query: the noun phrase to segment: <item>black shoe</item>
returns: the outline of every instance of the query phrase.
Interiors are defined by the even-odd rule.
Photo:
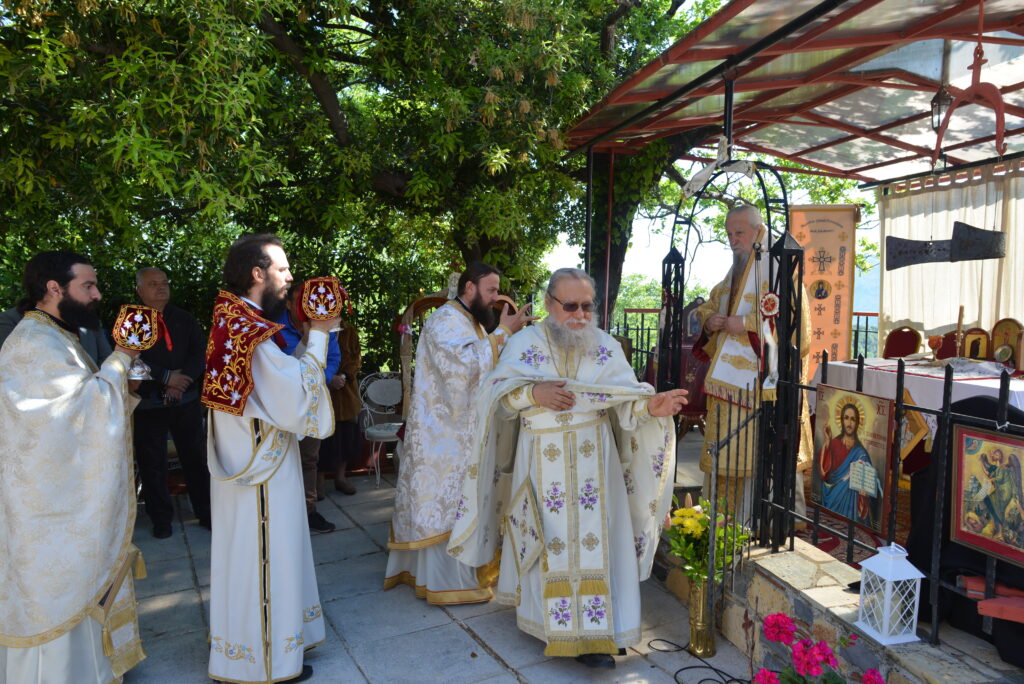
[[[159,524],[154,524],[153,531],[153,536],[158,539],[163,539],[171,537],[173,532],[171,524],[167,523],[163,523]]]
[[[335,479],[334,486],[337,491],[350,496],[356,494],[357,492],[356,488],[345,479]]]
[[[616,664],[613,656],[606,654],[600,654],[593,653],[576,656],[575,660],[591,668],[615,668]]]
[[[303,665],[301,674],[294,678],[282,682],[281,684],[288,684],[302,682],[311,678],[313,674],[313,668],[309,665]]]
[[[326,519],[316,511],[314,511],[308,514],[308,523],[310,530],[322,533],[327,533],[335,531],[335,525]]]
[[[212,526],[210,517],[199,517],[198,520],[198,525],[208,530],[208,531],[212,531]]]

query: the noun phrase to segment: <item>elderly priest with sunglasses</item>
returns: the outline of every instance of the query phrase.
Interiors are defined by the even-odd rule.
[[[572,656],[590,667],[614,667],[614,655],[641,640],[639,582],[649,576],[664,516],[671,500],[675,453],[674,416],[686,402],[684,389],[656,394],[650,386],[638,382],[618,342],[595,326],[593,281],[583,270],[564,268],[552,273],[545,300],[548,318],[512,336],[479,393],[475,450],[464,480],[448,553],[474,567],[488,562],[502,544],[497,600],[516,607],[518,627],[546,643],[545,656]]]

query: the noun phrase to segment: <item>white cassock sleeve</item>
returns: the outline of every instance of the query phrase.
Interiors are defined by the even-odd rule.
[[[248,400],[244,416],[262,419],[283,431],[322,439],[332,435],[334,428],[333,410],[325,380],[325,371],[328,334],[317,330],[309,330],[308,345],[298,358],[284,354],[271,340],[261,343],[255,350],[252,361],[254,389]]]

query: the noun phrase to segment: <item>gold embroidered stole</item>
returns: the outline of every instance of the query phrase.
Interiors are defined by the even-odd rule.
[[[533,546],[543,546],[546,553],[534,555],[541,558],[545,621],[544,628],[548,643],[545,656],[573,656],[585,653],[615,653],[610,595],[607,517],[605,506],[605,445],[598,433],[609,420],[605,409],[558,413],[543,408],[536,408],[522,413],[522,429],[532,436],[530,443],[532,469],[529,485],[536,489],[536,517],[541,522],[543,541]],[[518,495],[512,499],[514,505],[523,498]],[[517,534],[512,541],[521,540]]]

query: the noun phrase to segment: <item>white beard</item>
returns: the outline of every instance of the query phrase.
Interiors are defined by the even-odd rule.
[[[574,329],[557,322],[552,318],[548,318],[544,322],[548,332],[552,346],[562,350],[579,352],[588,350],[596,346],[597,337],[596,333],[597,327],[596,316],[593,316],[584,328]]]

